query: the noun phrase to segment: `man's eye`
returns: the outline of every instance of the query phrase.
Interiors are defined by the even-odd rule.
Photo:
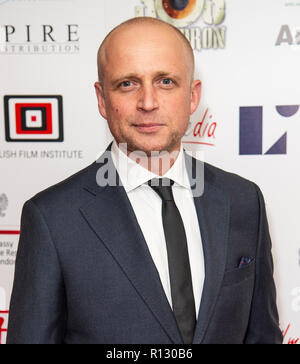
[[[122,87],[127,88],[131,86],[132,86],[132,85],[131,81],[124,81],[119,85]]]
[[[163,81],[161,81],[163,85],[167,85],[168,86],[173,84],[173,81],[171,79],[167,78],[163,79],[161,80]]]

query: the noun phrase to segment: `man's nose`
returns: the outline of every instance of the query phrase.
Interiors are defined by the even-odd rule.
[[[137,105],[137,109],[143,111],[152,111],[158,108],[159,103],[158,103],[156,91],[153,85],[149,85],[145,85],[141,88]]]

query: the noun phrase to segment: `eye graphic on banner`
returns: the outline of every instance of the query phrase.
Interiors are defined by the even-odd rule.
[[[196,21],[200,16],[202,12],[204,4],[204,0],[156,0],[155,5],[159,18],[175,26],[180,27],[184,27],[188,26]]]
[[[201,15],[205,23],[211,25],[217,25],[221,23],[225,17],[225,0],[155,0],[155,6],[158,16],[163,20],[171,24],[180,28],[189,26],[197,20]]]
[[[226,49],[227,27],[223,23],[226,13],[226,5],[225,0],[140,0],[141,5],[135,5],[135,17],[151,17],[160,19],[178,28],[186,37],[190,43],[193,50],[198,51],[212,49]],[[198,26],[201,24],[200,19],[204,23],[204,27]]]
[[[62,96],[4,96],[5,112],[6,140],[10,142],[25,142],[23,141],[32,142],[46,141],[53,142],[63,142],[63,121],[62,100]]]

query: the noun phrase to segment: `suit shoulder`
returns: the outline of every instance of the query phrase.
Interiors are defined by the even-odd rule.
[[[87,182],[94,168],[96,163],[95,162],[90,165],[77,172],[65,179],[39,192],[30,199],[33,203],[39,206],[52,206],[61,204],[66,206],[71,204],[73,200],[74,201],[81,201],[81,193],[85,193],[83,188]]]
[[[254,221],[255,225],[258,221],[258,218],[261,205],[261,201],[263,201],[263,197],[259,188],[255,183],[234,173],[228,172],[208,164],[205,167],[206,174],[210,177],[205,177],[205,181],[210,179],[210,185],[222,192],[229,198],[231,209],[232,218],[234,217],[235,221],[239,221],[239,224],[243,225],[245,221]]]
[[[257,191],[259,191],[259,187],[252,181],[245,178],[235,173],[226,171],[222,169],[212,165],[208,163],[205,163],[205,173],[209,180],[213,180],[214,184],[219,188],[232,194],[243,193],[251,193],[256,195]]]

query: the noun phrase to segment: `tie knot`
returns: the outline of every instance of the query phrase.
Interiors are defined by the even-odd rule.
[[[172,191],[172,186],[174,183],[174,181],[167,178],[155,178],[148,181],[148,185],[160,196],[163,201],[174,201],[174,199]]]

